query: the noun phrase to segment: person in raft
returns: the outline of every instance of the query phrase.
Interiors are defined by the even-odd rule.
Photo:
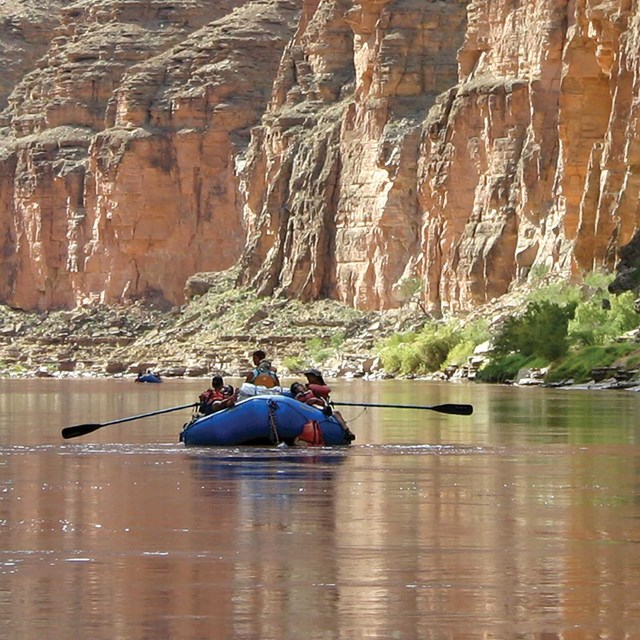
[[[329,386],[324,381],[322,373],[317,369],[311,368],[303,372],[307,379],[306,389],[312,393],[314,397],[323,400],[328,404],[329,403],[331,390]]]
[[[213,375],[211,382],[211,387],[199,395],[199,404],[198,411],[205,416],[220,410],[234,405],[238,396],[238,390],[234,390],[230,384],[225,386],[222,376],[218,375]]]
[[[345,434],[352,440],[356,437],[350,430],[340,412],[333,410],[330,404],[330,397],[331,389],[325,382],[322,374],[318,369],[312,368],[302,372],[306,376],[308,382],[304,387],[300,383],[294,383],[291,387],[291,393],[297,399],[308,404],[316,406],[322,410],[325,415],[329,416],[333,415],[345,430]],[[302,391],[296,387],[294,395],[294,386],[298,384]]]
[[[266,359],[266,353],[260,349],[252,353],[252,358],[254,365],[253,369],[245,374],[245,382],[268,388],[272,388],[275,386],[280,386],[280,382],[275,369],[272,365],[270,361]]]
[[[291,396],[295,399],[309,405],[316,406],[321,409],[329,408],[329,414],[331,409],[325,399],[315,396],[313,392],[300,382],[295,382],[291,385],[290,390]]]
[[[135,381],[138,382],[142,381],[143,378],[147,376],[152,376],[156,378],[160,379],[160,374],[158,373],[153,372],[152,369],[148,368],[144,373],[140,370],[137,375]]]

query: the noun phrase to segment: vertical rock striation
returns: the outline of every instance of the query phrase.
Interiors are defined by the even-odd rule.
[[[20,308],[43,309],[95,300],[110,303],[143,297],[170,304],[182,302],[185,280],[196,271],[223,270],[235,264],[245,243],[236,197],[236,161],[248,144],[250,129],[264,112],[283,48],[293,33],[298,15],[297,3],[289,0],[145,0],[105,0],[63,8],[61,23],[46,54],[16,86],[0,121],[0,235],[5,267],[0,275],[0,299]]]
[[[637,228],[637,173],[634,162],[637,144],[638,48],[638,6],[631,2],[542,0],[520,3],[510,1],[428,2],[362,0],[345,6],[339,2],[309,3],[304,27],[308,34],[297,39],[295,74],[281,68],[279,96],[289,96],[273,102],[258,134],[252,171],[287,165],[278,178],[277,203],[251,192],[246,210],[258,237],[246,262],[246,279],[266,291],[309,296],[328,295],[367,309],[395,306],[401,298],[403,282],[419,281],[425,303],[435,314],[460,311],[502,295],[536,269],[570,275],[596,268],[613,268],[620,247],[629,242]],[[345,37],[353,40],[352,78],[339,95],[309,93],[323,70],[312,42],[342,42]],[[324,125],[313,137],[307,122],[300,135],[286,124],[293,110],[325,114]],[[323,193],[311,197],[315,185],[314,159],[325,164]],[[336,138],[330,120],[340,126],[339,142],[328,155],[317,140]],[[321,22],[331,6],[351,29],[347,34],[339,20]],[[332,54],[345,48],[337,44],[329,48]],[[300,246],[304,255],[285,249]],[[273,256],[286,255],[284,266]]]
[[[0,238],[4,266],[0,274],[0,301],[19,307],[43,309],[97,300],[108,303],[144,297],[170,304],[182,303],[185,280],[195,272],[224,270],[240,263],[240,281],[267,295],[333,298],[364,309],[383,309],[400,305],[408,289],[419,288],[425,305],[436,315],[460,312],[504,294],[537,270],[570,276],[596,268],[613,268],[623,248],[637,238],[639,186],[640,6],[633,0],[112,0],[74,3],[24,1],[24,13],[4,9],[0,38],[34,54],[1,53],[8,72],[0,86]]]
[[[422,124],[438,95],[457,82],[456,54],[464,33],[466,2],[382,1],[306,0],[298,33],[286,50],[276,83],[272,102],[260,128],[256,129],[245,174],[245,215],[251,241],[244,262],[244,282],[258,286],[265,293],[283,293],[308,298],[326,295],[363,308],[384,308],[398,304],[393,289],[420,253],[420,216],[418,208],[418,161]]]

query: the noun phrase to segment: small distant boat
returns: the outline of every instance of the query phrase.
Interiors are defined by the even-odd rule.
[[[148,372],[138,376],[135,381],[137,382],[158,383],[162,382],[160,375],[154,373]]]
[[[261,395],[242,400],[235,405],[209,415],[197,418],[185,425],[180,435],[180,441],[186,445],[205,446],[277,445],[284,443],[288,445],[319,446],[349,445],[353,439],[353,434],[342,426],[334,415],[326,415],[319,409],[283,395]]]

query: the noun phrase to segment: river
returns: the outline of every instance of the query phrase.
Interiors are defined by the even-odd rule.
[[[0,385],[0,638],[23,640],[216,639],[265,640],[348,639],[453,640],[529,638],[544,640],[630,639],[640,637],[640,393],[604,391],[595,392],[400,381],[334,383],[334,401],[430,405],[448,402],[473,404],[473,416],[446,415],[426,410],[341,408],[357,438],[351,447],[328,449],[195,449],[178,444],[178,433],[189,409],[105,427],[83,437],[63,441],[59,430],[71,424],[106,421],[188,403],[206,386],[206,380],[178,380],[143,386],[128,380],[1,380]]]

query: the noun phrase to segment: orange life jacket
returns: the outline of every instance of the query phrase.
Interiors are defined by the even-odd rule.
[[[251,383],[258,386],[262,386],[268,388],[272,388],[276,386],[277,382],[273,374],[268,372],[261,372],[252,379]]]
[[[305,423],[299,436],[294,441],[297,446],[322,446],[325,444],[321,427],[318,421],[310,419]]]

